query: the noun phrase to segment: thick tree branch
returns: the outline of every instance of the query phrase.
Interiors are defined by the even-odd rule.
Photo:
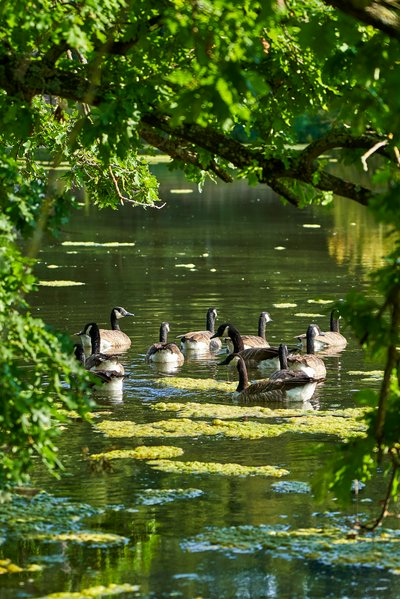
[[[197,152],[195,152],[193,147],[182,147],[181,145],[177,145],[176,141],[157,134],[155,130],[145,124],[141,124],[139,131],[144,140],[152,146],[156,147],[173,158],[188,163],[192,164],[200,169],[214,172],[219,178],[225,182],[232,182],[233,178],[227,171],[223,169],[212,159],[205,165],[200,160]]]
[[[374,27],[394,38],[399,39],[400,31],[400,2],[397,0],[369,0],[361,2],[358,0],[325,0],[325,3],[332,6],[353,17],[358,20]]]

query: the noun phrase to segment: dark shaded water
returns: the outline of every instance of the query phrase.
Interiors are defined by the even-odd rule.
[[[42,249],[37,274],[43,281],[68,280],[83,282],[82,286],[42,287],[32,300],[38,315],[52,325],[71,334],[93,319],[105,328],[111,307],[121,305],[136,315],[120,324],[132,338],[132,347],[120,357],[128,373],[122,397],[97,394],[98,410],[109,412],[104,418],[148,422],[176,415],[156,412],[150,406],[158,401],[231,404],[230,395],[216,389],[189,391],[158,385],[161,375],[144,362],[145,350],[157,339],[160,321],[170,321],[172,338],[188,330],[204,328],[207,307],[217,306],[219,323],[231,321],[244,333],[256,333],[258,314],[266,309],[274,319],[267,331],[270,344],[289,343],[314,320],[327,329],[329,304],[324,302],[342,297],[353,288],[365,288],[367,268],[379,262],[385,238],[361,209],[349,211],[338,204],[334,211],[318,208],[301,211],[282,206],[267,190],[240,184],[232,186],[207,186],[203,193],[171,193],[191,186],[165,171],[161,193],[168,205],[161,211],[122,208],[118,211],[79,212],[67,227],[60,242],[51,242]],[[257,465],[269,464],[289,469],[289,481],[309,482],[337,441],[336,437],[286,434],[272,439],[250,440],[208,437],[165,439],[107,439],[89,424],[73,422],[62,435],[59,448],[67,471],[60,481],[52,480],[38,465],[33,482],[55,496],[89,504],[99,511],[89,519],[87,528],[124,535],[130,542],[115,548],[94,548],[69,543],[47,544],[5,543],[2,554],[24,564],[41,560],[45,566],[41,574],[15,574],[0,578],[0,598],[38,597],[57,592],[79,592],[86,588],[113,583],[138,585],[138,591],[130,591],[124,596],[237,598],[274,597],[396,597],[395,576],[373,568],[325,565],[319,561],[256,550],[250,552],[190,550],[186,542],[211,527],[282,525],[300,528],[324,525],[324,513],[338,510],[333,496],[322,507],[310,493],[276,493],[273,478],[170,474],[154,470],[140,460],[114,460],[112,469],[90,469],[84,453],[143,445],[173,444],[185,450],[182,459]],[[354,391],[368,384],[350,372],[370,369],[348,330],[349,345],[343,353],[325,358],[329,377],[312,399],[312,409],[330,409],[354,406]],[[213,356],[187,359],[176,376],[227,381],[230,373]],[[191,497],[150,505],[143,498],[149,489],[197,489]],[[345,514],[349,516],[374,508],[375,503],[354,503]],[[379,499],[381,491],[378,485],[370,485],[363,499]],[[66,242],[96,242],[100,245],[62,245]],[[116,241],[122,245],[101,245]]]

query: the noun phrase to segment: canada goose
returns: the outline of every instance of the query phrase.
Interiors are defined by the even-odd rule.
[[[217,331],[214,335],[214,337],[229,337],[233,344],[235,354],[239,354],[244,360],[247,368],[279,368],[279,347],[262,347],[245,349],[241,335],[236,327],[229,323],[224,323],[219,326]],[[230,364],[231,362],[230,355],[220,364]],[[292,351],[298,348],[290,348],[289,351]]]
[[[100,333],[100,351],[105,351],[111,348],[122,349],[120,348],[128,349],[131,345],[131,340],[127,334],[120,330],[118,322],[119,319],[127,316],[134,316],[134,314],[129,312],[122,307],[116,307],[111,310],[110,318],[111,326],[111,330],[107,329],[99,329]],[[91,351],[91,341],[89,336],[83,336],[81,339],[82,344],[86,352]]]
[[[254,347],[269,347],[270,345],[266,339],[266,335],[265,332],[267,323],[272,321],[272,320],[268,312],[261,312],[259,316],[258,327],[258,335],[241,335],[244,345],[244,349],[248,349]],[[226,343],[228,350],[230,353],[234,351],[232,340],[229,338],[227,338]]]
[[[310,376],[318,379],[322,379],[326,377],[326,368],[323,360],[314,354],[315,348],[314,340],[318,335],[325,336],[321,332],[318,326],[314,324],[309,324],[306,335],[306,354],[292,354],[287,357],[287,360],[289,368],[295,370],[301,370]]]
[[[232,354],[231,361],[236,365],[239,375],[239,383],[233,397],[242,401],[273,402],[282,401],[288,399],[294,399],[304,401],[310,400],[316,388],[317,382],[302,372],[297,372],[286,369],[282,369],[273,373],[269,379],[261,380],[255,382],[250,385],[248,379],[248,375],[245,362],[239,354]],[[283,344],[280,348],[280,354],[281,364],[284,364],[286,348]]]
[[[90,371],[98,378],[100,382],[107,384],[107,388],[111,389],[116,390],[122,389],[122,384],[124,375],[114,370],[102,370],[94,371]],[[86,365],[86,357],[83,346],[80,344],[74,344],[74,354],[78,361],[85,367]],[[95,384],[94,382],[89,386],[94,386]]]
[[[170,328],[168,322],[162,322],[160,328],[159,342],[152,345],[148,350],[145,358],[147,362],[164,363],[174,364],[179,366],[183,364],[184,360],[184,356],[178,346],[174,342],[168,343],[167,338]]]
[[[330,330],[318,334],[314,339],[314,351],[318,351],[323,350],[329,347],[335,347],[343,349],[347,344],[347,339],[340,333],[339,318],[335,316],[338,314],[337,310],[332,310],[330,316]],[[306,342],[306,334],[297,335],[297,337],[305,346]]]
[[[104,354],[100,352],[100,329],[96,323],[90,323],[85,325],[81,332],[76,334],[82,339],[89,337],[91,341],[91,353],[89,357],[85,359],[84,365],[86,369],[95,372],[104,371],[109,372],[113,372],[117,375],[124,376],[124,368],[117,356],[113,355]]]
[[[181,341],[181,349],[192,351],[218,351],[221,347],[221,341],[218,337],[211,340],[211,337],[214,333],[215,321],[217,317],[217,310],[212,307],[207,310],[206,321],[206,330],[202,331],[193,331],[177,336]]]

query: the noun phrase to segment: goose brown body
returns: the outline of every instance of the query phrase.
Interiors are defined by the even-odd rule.
[[[219,338],[212,338],[215,328],[215,321],[217,317],[217,310],[212,307],[207,310],[206,321],[206,330],[194,331],[188,332],[177,337],[180,339],[182,349],[190,351],[218,351],[221,347],[221,342]]]
[[[239,354],[243,359],[247,368],[279,368],[279,348],[274,346],[245,349],[242,338],[237,328],[233,325],[229,323],[224,323],[218,327],[218,329],[214,336],[222,337],[224,338],[229,337],[233,344],[235,354]],[[231,363],[230,357],[229,355],[223,363],[227,364]]]
[[[259,402],[264,403],[282,401],[289,399],[294,399],[304,401],[309,400],[312,396],[314,392],[318,381],[302,372],[298,372],[283,368],[273,373],[269,379],[259,380],[249,385],[248,376],[246,365],[240,354],[232,354],[231,361],[236,365],[239,376],[239,383],[234,395],[235,398],[245,402]],[[280,362],[283,367],[286,363],[285,358],[286,346],[281,345],[280,348]]]
[[[174,364],[179,366],[184,363],[184,356],[178,346],[172,342],[168,342],[167,337],[170,330],[169,323],[167,322],[162,322],[160,328],[159,342],[152,344],[149,348],[146,354],[146,361],[149,362]]]
[[[128,349],[131,345],[131,340],[127,334],[121,330],[118,322],[121,318],[129,316],[134,316],[134,314],[129,312],[122,307],[116,307],[111,310],[110,317],[111,329],[99,329],[100,337],[100,351],[106,351],[113,348],[116,349]],[[91,343],[90,338],[87,336],[81,338],[82,344],[86,352],[91,351]]]
[[[75,354],[82,363],[86,369],[92,372],[105,383],[112,383],[115,388],[121,388],[123,379],[125,375],[124,367],[119,361],[118,356],[105,354],[100,352],[100,331],[96,323],[88,323],[81,332],[77,334],[81,339],[88,336],[91,340],[91,353],[89,357],[85,359],[84,351],[80,354],[76,349]]]
[[[336,310],[332,310],[330,316],[330,330],[321,332],[320,328],[314,339],[314,351],[322,351],[327,348],[333,348],[344,349],[347,344],[347,340],[340,332],[339,318],[336,317]],[[301,341],[303,345],[306,345],[306,334],[297,335],[297,339]]]
[[[306,337],[307,346],[306,347],[307,354],[290,354],[287,358],[289,368],[295,370],[301,370],[310,376],[319,379],[324,379],[326,376],[326,369],[324,361],[319,357],[315,355],[314,340],[317,335],[321,334],[319,327],[314,324],[310,324],[307,330]]]
[[[266,338],[266,324],[272,320],[268,312],[260,312],[258,324],[258,335],[241,335],[242,341],[243,341],[244,349],[256,348],[261,347],[269,347],[270,345]],[[228,337],[226,341],[228,350],[231,354],[234,350],[233,343],[231,339]]]

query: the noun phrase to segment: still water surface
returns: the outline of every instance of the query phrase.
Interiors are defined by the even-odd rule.
[[[98,410],[108,419],[148,422],[176,416],[151,410],[153,403],[164,401],[231,404],[230,394],[215,389],[190,391],[160,385],[158,380],[169,376],[153,369],[143,360],[147,349],[158,337],[159,324],[166,319],[171,325],[170,339],[189,330],[204,329],[207,307],[216,306],[219,324],[232,321],[243,333],[256,333],[259,313],[266,309],[274,320],[266,326],[269,343],[291,342],[313,321],[328,329],[329,304],[317,302],[341,299],[349,290],[366,288],[368,267],[377,265],[384,250],[385,236],[363,211],[338,203],[335,209],[309,208],[303,211],[284,206],[264,188],[250,188],[245,184],[207,186],[201,195],[177,174],[162,173],[161,196],[168,202],[163,210],[121,209],[117,211],[80,211],[66,227],[60,242],[49,241],[42,249],[36,275],[43,281],[70,280],[85,283],[81,286],[57,287],[42,286],[32,301],[37,314],[60,330],[73,334],[93,319],[106,328],[111,307],[121,305],[136,315],[121,321],[121,328],[132,337],[132,347],[120,356],[127,373],[122,398],[97,393]],[[395,576],[373,568],[328,565],[315,560],[257,550],[238,552],[219,549],[207,550],[190,542],[210,527],[280,525],[296,528],[323,526],[325,514],[339,510],[333,496],[322,507],[310,493],[276,493],[273,478],[175,474],[156,471],[140,460],[115,460],[112,469],[90,469],[85,453],[148,445],[172,444],[185,450],[181,460],[228,462],[254,466],[269,464],[290,470],[288,481],[310,482],[337,441],[336,437],[288,434],[269,439],[245,440],[214,437],[151,439],[108,439],[88,423],[73,422],[64,431],[59,445],[66,472],[60,481],[52,480],[38,465],[33,482],[55,496],[95,507],[99,512],[89,520],[87,528],[126,536],[129,542],[116,548],[88,548],[67,543],[34,545],[21,542],[8,551],[20,562],[42,561],[45,566],[40,575],[21,576],[0,581],[0,598],[35,597],[62,591],[75,592],[98,585],[129,583],[139,587],[123,596],[195,598],[322,597],[397,597]],[[368,385],[350,372],[370,369],[349,330],[342,330],[349,340],[346,351],[326,358],[328,377],[311,400],[311,410],[355,406],[354,392]],[[175,375],[201,379],[234,380],[216,356],[188,358]],[[380,485],[372,485],[343,515],[352,516],[372,509],[368,499],[381,499]],[[194,489],[192,495],[152,504],[144,499],[149,490]],[[95,242],[99,245],[67,245],[62,242]]]

